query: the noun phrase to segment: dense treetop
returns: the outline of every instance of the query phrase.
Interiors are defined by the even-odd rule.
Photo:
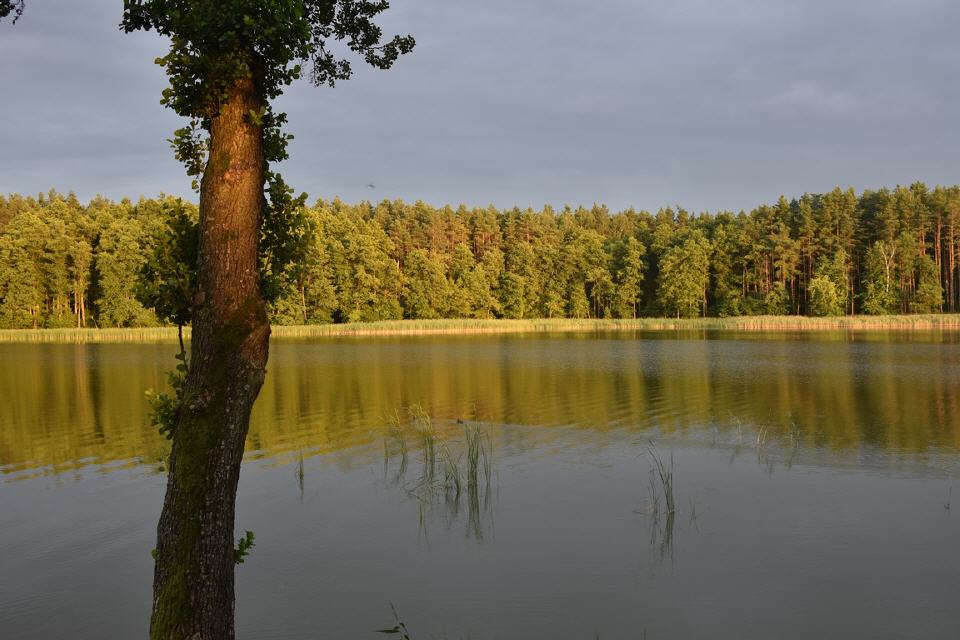
[[[628,210],[611,214],[604,206],[557,210],[434,207],[423,203],[385,202],[350,205],[334,199],[302,207],[298,254],[306,257],[287,268],[270,303],[274,322],[294,324],[409,318],[486,318],[683,316],[765,314],[871,314],[955,311],[960,309],[960,187],[929,188],[920,184],[858,194],[840,189],[760,206],[748,212],[694,215],[682,209],[665,208],[656,213]],[[188,299],[193,277],[183,264],[193,261],[197,212],[194,204],[170,197],[114,202],[99,197],[82,204],[76,197],[52,192],[34,197],[0,195],[0,326],[7,328],[79,326],[144,326],[185,320],[189,314],[177,303]]]

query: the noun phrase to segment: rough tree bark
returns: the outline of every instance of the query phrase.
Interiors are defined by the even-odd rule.
[[[253,79],[237,80],[224,107],[211,121],[209,158],[201,181],[198,279],[199,289],[194,305],[191,357],[172,446],[167,491],[158,527],[151,634],[153,640],[221,640],[234,638],[234,521],[237,484],[251,410],[263,382],[268,354],[269,324],[259,285],[258,248],[264,201],[265,166],[261,128],[251,122],[248,114],[259,111],[262,105]]]

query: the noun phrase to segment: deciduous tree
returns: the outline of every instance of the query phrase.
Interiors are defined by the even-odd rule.
[[[674,314],[678,317],[694,317],[700,315],[704,308],[707,286],[709,279],[709,263],[710,243],[699,230],[694,230],[683,242],[667,249],[660,262],[660,279],[658,289],[658,301],[666,313]]]
[[[286,157],[285,115],[274,111],[270,102],[303,73],[302,61],[314,83],[332,85],[351,76],[351,64],[333,53],[333,41],[341,41],[375,67],[386,68],[414,45],[411,37],[397,37],[382,43],[382,31],[373,21],[389,4],[378,0],[125,0],[122,27],[128,32],[150,29],[170,39],[169,53],[158,60],[170,78],[162,102],[190,122],[174,134],[176,155],[199,181],[200,200],[197,291],[192,301],[193,330],[189,371],[171,417],[172,448],[167,491],[158,528],[151,637],[159,639],[217,639],[234,637],[234,516],[237,481],[251,409],[263,383],[270,333],[264,287],[283,253],[285,225],[294,203],[280,177],[268,166]]]

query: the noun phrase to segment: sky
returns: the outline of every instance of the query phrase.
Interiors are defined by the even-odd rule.
[[[923,181],[930,185],[960,183],[960,3],[953,0],[395,0],[380,21],[386,32],[414,34],[417,48],[388,71],[369,69],[355,59],[355,77],[332,88],[316,88],[304,79],[292,86],[276,105],[290,117],[291,158],[280,166],[288,183],[315,198],[339,197],[347,201],[394,199],[456,205],[512,207],[607,204],[612,209],[681,206],[693,211],[741,210],[788,196],[852,186],[858,190]],[[123,3],[117,0],[30,0],[18,24],[0,23],[0,192],[75,191],[82,200],[100,194],[114,199],[164,193],[197,198],[166,140],[182,121],[158,103],[166,78],[154,61],[167,46],[156,34],[122,34],[118,28]]]

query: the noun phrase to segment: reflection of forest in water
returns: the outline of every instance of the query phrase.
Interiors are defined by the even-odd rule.
[[[842,451],[867,446],[910,452],[960,449],[960,345],[953,334],[871,334],[852,339],[836,336],[751,336],[675,339],[673,333],[640,338],[603,335],[383,338],[363,338],[273,342],[268,378],[255,410],[247,448],[267,455],[306,448],[314,453],[332,451],[377,439],[396,409],[418,404],[438,421],[469,418],[495,423],[638,430],[684,435],[712,429],[767,428],[772,435],[791,433],[809,444]],[[173,365],[173,345],[0,345],[0,469],[16,478],[29,469],[64,470],[90,463],[161,460],[168,444],[147,421],[144,390],[164,385],[164,371]]]

